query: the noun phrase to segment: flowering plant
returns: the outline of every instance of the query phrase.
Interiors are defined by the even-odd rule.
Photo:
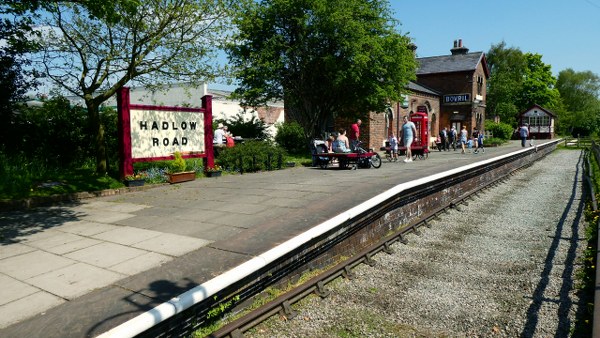
[[[211,169],[210,167],[205,169],[205,172],[217,172],[222,171],[222,170],[221,166],[217,165],[214,165]]]
[[[125,178],[125,180],[144,180],[148,178],[148,177],[147,173],[143,172],[138,172],[137,174],[129,175],[128,174]]]

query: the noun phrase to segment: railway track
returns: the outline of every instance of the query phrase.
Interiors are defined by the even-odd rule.
[[[544,144],[477,162],[397,185],[331,219],[326,221],[272,249],[257,258],[268,263],[247,274],[242,275],[212,291],[216,285],[210,284],[210,297],[202,296],[203,285],[196,287],[200,299],[138,334],[139,337],[175,337],[191,335],[198,327],[207,327],[218,317],[247,306],[268,287],[277,287],[298,279],[307,272],[329,267],[349,257],[344,266],[336,267],[329,278],[336,279],[335,274],[342,274],[350,277],[354,266],[370,261],[369,257],[382,251],[387,251],[396,242],[405,240],[409,233],[418,233],[434,219],[449,209],[458,209],[469,202],[469,196],[488,186],[498,185],[517,170],[530,165],[553,151],[560,140],[555,140]],[[297,292],[299,298],[302,293],[325,292],[326,281],[322,280],[305,286],[305,290]],[[273,307],[272,311],[291,309],[289,300]],[[244,334],[242,329],[234,328],[223,336]],[[294,316],[291,310],[288,315]],[[186,304],[192,299],[186,299]]]
[[[448,213],[460,214],[460,210],[469,210],[469,202],[479,199],[479,194],[485,190],[498,187],[516,175],[518,180],[524,180],[526,176],[521,169],[512,171],[510,175],[492,182],[481,190],[459,199],[454,200],[445,207],[434,210],[402,228],[392,235],[366,248],[354,256],[306,282],[302,285],[223,327],[209,336],[212,337],[244,337],[246,333],[266,320],[276,315],[287,320],[294,319],[297,315],[294,305],[309,296],[315,294],[324,299],[331,294],[328,285],[339,278],[353,279],[355,269],[362,269],[361,265],[375,266],[375,255],[385,261],[385,254],[393,254],[393,248],[402,251],[403,246],[398,247],[399,243],[407,244],[411,233],[420,236],[422,232],[427,233],[433,224],[443,223]],[[531,309],[545,306],[543,298],[548,296],[537,294],[541,284],[545,288],[548,286],[541,283],[532,291],[533,303],[529,307],[521,331],[509,326],[519,326],[514,325],[491,324],[489,335],[509,336],[520,335],[531,336],[535,334],[565,336],[569,336],[568,321],[566,329],[564,321],[554,326],[545,323],[539,324],[532,320]],[[566,246],[568,252],[581,251],[578,232],[582,232],[578,225],[579,220],[574,219],[572,229],[562,225],[569,217],[565,211],[555,231],[556,239],[548,240],[548,244],[552,247],[560,245]],[[574,202],[581,200],[578,187],[573,186],[573,191],[565,191],[569,196],[567,208],[572,214],[583,202]],[[566,283],[561,289],[560,296],[555,296],[561,300],[560,308],[574,302],[569,294],[569,289],[573,286]],[[562,273],[564,279],[569,280],[567,274],[574,275],[573,271],[569,271],[567,266]],[[570,265],[574,265],[575,260],[573,255],[569,255]],[[556,252],[548,250],[547,256],[557,256]],[[563,237],[572,239],[564,244],[560,244]],[[510,187],[496,193],[502,194],[514,188]],[[268,332],[258,337],[276,334],[278,332]],[[551,326],[553,331],[547,332],[544,325]],[[576,301],[572,306],[576,308],[581,305]],[[536,314],[534,318],[542,318],[543,314]],[[546,257],[545,271],[550,260]],[[308,307],[318,306],[314,301]],[[562,268],[560,263],[555,269]],[[545,232],[551,229],[540,229]],[[476,336],[483,332],[475,332]],[[309,316],[302,313],[301,317]],[[561,262],[566,258],[560,257]],[[566,288],[566,293],[561,291]],[[563,317],[568,316],[563,313]]]

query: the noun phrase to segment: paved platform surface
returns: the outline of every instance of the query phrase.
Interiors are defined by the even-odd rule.
[[[174,185],[165,185],[141,191],[22,211],[0,212],[0,337],[85,337],[98,335],[177,295],[214,277],[346,210],[398,184],[522,149],[518,142],[514,141],[507,145],[496,148],[486,148],[486,153],[432,152],[428,159],[409,163],[384,161],[380,169],[341,170],[300,167],[271,172],[206,178]]]

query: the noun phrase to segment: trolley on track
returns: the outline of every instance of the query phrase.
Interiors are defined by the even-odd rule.
[[[377,169],[381,167],[382,160],[379,154],[371,149],[367,150],[363,149],[359,143],[355,152],[347,153],[328,153],[325,144],[319,144],[315,145],[316,149],[315,153],[313,155],[313,163],[318,166],[324,169],[333,165],[336,161],[338,164],[338,168],[343,169],[350,168],[354,169],[361,168],[368,168],[372,167]]]

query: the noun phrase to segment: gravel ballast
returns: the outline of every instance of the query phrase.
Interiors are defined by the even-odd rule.
[[[575,277],[585,245],[581,175],[582,160],[580,151],[557,150],[527,168],[520,170],[504,183],[473,196],[469,203],[449,212],[433,222],[431,228],[420,228],[421,235],[409,234],[408,244],[394,243],[394,254],[379,253],[374,257],[375,267],[360,265],[353,270],[355,277],[351,280],[339,278],[326,286],[333,292],[325,300],[313,295],[293,305],[299,316],[291,320],[276,316],[247,333],[247,337],[549,337],[568,337],[583,306],[575,288]]]

